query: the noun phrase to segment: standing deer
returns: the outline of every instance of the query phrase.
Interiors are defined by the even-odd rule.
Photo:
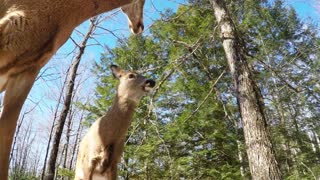
[[[75,180],[83,180],[102,179],[115,180],[117,177],[117,164],[123,151],[125,136],[132,120],[135,109],[141,98],[149,92],[155,85],[155,81],[148,79],[141,75],[129,71],[125,71],[118,67],[112,64],[111,69],[114,77],[120,80],[115,98],[112,105],[106,114],[95,122],[84,137],[80,144],[76,167],[76,175]]]
[[[52,56],[67,40],[75,27],[89,18],[104,12],[120,7],[122,7],[123,12],[128,16],[129,22],[129,26],[132,32],[140,34],[143,30],[143,8],[145,0],[0,0],[0,92],[5,91],[4,101],[0,119],[0,180],[6,180],[8,177],[9,155],[17,121],[19,114],[27,96],[40,70],[49,60]]]

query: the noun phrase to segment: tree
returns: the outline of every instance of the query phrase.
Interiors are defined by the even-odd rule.
[[[264,111],[264,105],[262,96],[259,88],[255,82],[253,76],[246,59],[245,52],[245,46],[240,43],[242,43],[240,38],[236,31],[236,28],[232,21],[224,1],[212,0],[212,4],[218,24],[220,28],[221,37],[228,62],[230,71],[233,78],[235,90],[240,111],[242,122],[245,138],[247,152],[251,174],[254,179],[282,179],[281,174],[276,158],[267,125],[267,120]]]
[[[50,147],[51,142],[53,134],[54,128],[55,127],[58,114],[59,107],[63,97],[64,88],[66,87],[67,79],[69,73],[70,67],[67,71],[66,75],[64,79],[62,88],[59,93],[58,98],[58,100],[54,111],[53,120],[50,130],[49,134],[49,138],[47,144],[46,149],[43,166],[41,174],[41,179],[43,180],[45,176],[45,174],[47,163]]]
[[[312,127],[319,126],[316,120],[319,117],[317,107],[319,107],[319,93],[314,86],[318,74],[314,68],[318,68],[316,64],[319,52],[317,43],[319,38],[316,29],[312,24],[299,20],[294,9],[286,7],[283,2],[279,0],[271,2],[266,2],[262,3],[258,1],[249,0],[239,6],[239,12],[244,12],[246,16],[235,15],[232,17],[244,17],[235,21],[242,38],[246,42],[247,52],[247,58],[257,72],[254,76],[260,87],[266,104],[266,114],[268,118],[268,122],[271,126],[272,139],[276,152],[282,173],[286,177],[290,177],[294,179],[313,178],[311,173],[303,173],[311,168],[314,173],[319,171],[316,161],[316,155],[313,151],[308,134],[312,134]],[[304,163],[308,168],[303,165]]]

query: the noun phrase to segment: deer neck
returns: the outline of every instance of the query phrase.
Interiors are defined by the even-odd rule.
[[[132,119],[135,109],[137,105],[137,102],[131,100],[125,97],[121,96],[120,96],[117,94],[110,109],[108,115],[110,116],[108,117],[113,117],[114,121],[118,121],[117,122],[122,124],[122,125],[126,124],[129,126],[130,123]]]
[[[97,129],[99,136],[102,140],[104,145],[107,145],[113,142],[123,139],[125,136],[131,123],[136,105],[137,104],[133,101],[129,101],[131,100],[116,95],[115,100],[114,98],[113,104],[105,115],[94,124],[92,129],[95,131]],[[104,137],[109,137],[107,138]]]
[[[77,25],[81,23],[89,18],[114,9],[118,8],[127,4],[131,3],[133,0],[69,0],[70,5],[70,11],[69,16],[71,16],[67,19],[72,20],[74,20]]]

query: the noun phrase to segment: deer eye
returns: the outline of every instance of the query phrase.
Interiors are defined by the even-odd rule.
[[[133,74],[129,74],[128,78],[129,76],[129,79],[134,79],[136,76]]]

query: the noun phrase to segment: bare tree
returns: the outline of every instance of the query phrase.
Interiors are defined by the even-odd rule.
[[[16,132],[15,133],[14,141],[13,142],[12,149],[10,154],[10,158],[9,162],[11,162],[12,158],[15,148],[17,141],[17,137],[19,136],[20,130],[26,116],[27,115],[30,113],[37,107],[38,103],[36,103],[36,105],[29,110],[24,112],[21,118],[19,119]]]
[[[83,130],[83,126],[81,125],[84,114],[84,111],[82,111],[80,118],[80,119],[76,132],[75,142],[72,149],[71,154],[70,162],[69,166],[69,170],[71,170],[72,169],[75,162],[74,157],[75,159],[75,156],[79,153],[77,152],[79,147],[78,144],[80,143],[82,131]]]
[[[72,127],[72,121],[75,113],[74,112],[72,109],[72,107],[69,114],[69,116],[67,124],[66,137],[65,150],[63,163],[62,167],[63,165],[63,168],[66,168],[67,166],[67,162],[69,147],[70,140]]]
[[[11,175],[12,179],[19,179],[26,173],[30,173],[35,174],[33,170],[37,168],[38,159],[34,158],[38,155],[37,154],[34,150],[35,139],[37,134],[32,132],[33,121],[27,121],[30,123],[24,123],[25,118],[28,113],[32,112],[33,108],[30,110],[25,112],[22,117],[19,121],[19,131],[17,131],[14,140],[15,141],[14,146],[12,149],[10,161],[12,168]],[[34,159],[36,160],[29,161],[29,159]],[[38,148],[36,151],[40,150]]]
[[[91,19],[90,20],[90,25],[89,29],[80,45],[77,45],[79,51],[74,61],[70,70],[70,75],[68,83],[66,90],[65,99],[63,104],[63,108],[61,114],[59,118],[52,145],[52,148],[50,153],[50,157],[48,163],[48,167],[46,171],[46,175],[45,179],[48,180],[53,180],[55,174],[57,157],[61,138],[66,119],[68,115],[70,107],[72,96],[74,89],[74,85],[77,74],[78,67],[85,50],[87,43],[93,32],[95,28],[96,24],[95,25],[96,19],[97,18],[93,18]]]
[[[67,71],[62,87],[62,88],[59,94],[57,103],[54,111],[54,115],[52,124],[50,129],[48,143],[47,141],[46,151],[44,159],[44,162],[41,175],[41,179],[43,180],[45,176],[45,173],[47,162],[50,146],[52,138],[52,136],[56,122],[58,114],[58,109],[59,111],[60,104],[62,100],[64,89],[67,81],[68,73],[70,69],[70,67]]]
[[[280,171],[275,156],[267,126],[266,116],[264,112],[264,104],[260,90],[254,80],[245,55],[245,48],[241,42],[240,38],[237,33],[235,27],[229,14],[224,0],[211,0],[214,13],[220,27],[220,33],[232,77],[234,82],[234,86],[241,115],[249,163],[250,171],[253,179],[257,179],[261,180],[268,179],[282,179]]]

